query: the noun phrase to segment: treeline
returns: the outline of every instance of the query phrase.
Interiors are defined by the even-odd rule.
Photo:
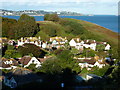
[[[4,50],[1,50],[5,53],[2,53],[2,56],[8,59],[13,58],[19,58],[27,55],[38,58],[43,58],[45,55],[46,54],[48,53],[40,48],[40,47],[33,44],[26,44],[28,43],[24,44],[24,46],[20,46],[17,48],[15,48],[15,47],[11,45],[7,45],[6,48],[8,49]]]
[[[35,36],[39,30],[39,26],[36,22],[34,18],[34,17],[29,16],[25,14],[23,14],[23,16],[22,14],[18,20],[6,18],[2,17],[2,37],[6,37],[10,39],[17,39],[21,37],[24,37]]]

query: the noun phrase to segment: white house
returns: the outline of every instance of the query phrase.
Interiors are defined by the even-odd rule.
[[[47,44],[45,42],[42,44],[42,48],[46,48],[47,46]]]
[[[13,59],[9,59],[9,60],[5,58],[3,58],[0,62],[0,69],[5,69],[9,70],[12,69],[17,68],[18,62],[17,61]]]
[[[86,67],[86,68],[90,65],[87,63],[80,63],[78,64],[81,68],[82,69]]]
[[[22,46],[24,44],[23,40],[18,40],[17,43],[18,46]]]
[[[91,41],[89,40],[82,41],[80,42],[80,39],[78,38],[73,39],[69,42],[69,44],[71,47],[74,47],[79,50],[79,49],[83,49],[84,46],[85,48],[89,48],[93,50],[96,50],[96,41],[95,40],[91,40]],[[75,40],[76,39],[76,40]]]
[[[84,41],[79,42],[81,43],[82,46],[84,43]]]
[[[52,43],[52,45],[55,45],[60,44],[55,40],[53,40]]]
[[[29,61],[27,65],[23,66],[26,67],[27,67],[31,64],[36,64],[36,68],[41,66],[41,63],[34,57],[32,57],[30,61]]]
[[[89,44],[84,44],[82,45],[86,48],[89,48],[93,50],[96,50],[96,43],[93,43]]]
[[[90,45],[90,49],[94,50],[95,52],[96,48],[96,43],[91,43]]]
[[[69,45],[73,47],[77,46],[76,45],[76,43],[74,39],[72,39],[71,41],[70,39]]]
[[[95,64],[93,65],[98,67],[101,68],[102,68],[106,65],[104,64],[100,64],[97,60]]]
[[[105,48],[105,50],[110,50],[110,46],[111,47],[108,43]]]
[[[27,67],[31,64],[36,64],[35,68],[36,67],[37,68],[41,66],[41,64],[39,60],[37,58],[28,56],[26,56],[22,57],[19,61],[21,61],[19,62],[25,66],[23,67]]]
[[[13,45],[13,40],[9,40],[8,43],[9,45]]]

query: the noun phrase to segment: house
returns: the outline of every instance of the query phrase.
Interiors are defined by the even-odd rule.
[[[79,50],[83,50],[83,47],[84,41],[81,41],[80,38],[74,38],[70,40],[69,44],[70,46],[75,48]]]
[[[93,50],[96,50],[96,46],[97,44],[95,40],[83,40],[85,41],[78,39],[80,38],[72,38],[74,39],[70,40],[69,45],[72,47],[74,47],[79,50],[83,50],[84,46],[85,48],[89,48]]]
[[[9,69],[7,70],[11,69],[11,66],[9,64],[5,64],[5,63],[0,61],[0,69]]]
[[[0,37],[0,43],[7,43],[8,41],[9,40],[5,37]]]
[[[0,37],[0,49],[5,46],[3,45],[8,42],[8,39],[5,37]]]
[[[33,72],[28,69],[22,68],[19,67],[19,68],[14,69],[10,72],[5,75],[4,82],[5,85],[10,87],[11,88],[16,88],[18,86],[32,82],[34,82],[38,80],[40,80],[40,79],[36,74],[32,73]]]
[[[96,50],[96,46],[97,44],[95,40],[85,40],[83,45],[85,48],[89,48],[95,51]]]
[[[47,46],[46,42],[43,42],[42,47],[42,48],[46,48]]]
[[[40,67],[41,65],[40,61],[34,57],[26,56],[23,57],[19,60],[22,65],[24,65],[24,67],[27,67],[31,64],[36,64],[36,68]]]
[[[14,45],[15,47],[16,43],[15,40],[9,40],[8,43],[10,45]]]
[[[18,64],[19,66],[18,61],[16,61],[16,60],[12,58],[10,59],[2,58],[2,60],[0,62],[0,69],[12,69],[17,68],[17,66]]]
[[[80,69],[87,68],[87,70],[91,70],[91,68],[96,66],[100,68],[102,68],[107,65],[106,64],[104,61],[100,60],[96,61],[96,60],[92,58],[90,59],[83,58],[83,60],[80,59],[79,61],[78,59],[79,63],[78,65],[82,68]],[[81,61],[82,61],[82,62],[81,63]]]
[[[77,42],[73,39],[71,40],[70,40],[69,44],[71,47],[75,47],[77,44]]]
[[[106,64],[105,63],[96,61],[94,65],[95,66],[100,67],[98,68],[103,68]]]
[[[110,50],[111,47],[108,43],[105,47],[105,50]]]
[[[88,68],[89,64],[87,63],[79,63],[78,65],[82,68],[80,69],[87,68]]]
[[[23,38],[22,36],[20,40],[17,40],[17,44],[18,46],[22,46],[23,44],[28,43],[34,44],[38,46],[42,46],[41,45],[40,37],[36,38],[38,37],[25,37]]]
[[[50,40],[51,43],[52,41],[52,47],[56,47],[57,49],[57,46],[60,47],[69,41],[67,40],[66,36],[65,38],[59,37],[51,37]]]
[[[91,59],[87,58],[89,59],[83,58],[83,60],[79,60],[80,63],[78,65],[82,68],[80,69],[87,68],[88,70],[92,70],[90,68],[94,67],[95,61],[94,59],[90,58]]]

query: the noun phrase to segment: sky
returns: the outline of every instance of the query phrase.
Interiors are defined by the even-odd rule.
[[[120,0],[0,0],[0,9],[15,10],[15,11],[22,10],[37,10],[54,11],[67,11],[76,12],[84,14],[105,15],[117,15],[118,13],[118,3]]]

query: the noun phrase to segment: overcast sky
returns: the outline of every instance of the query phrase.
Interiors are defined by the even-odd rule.
[[[19,0],[21,1],[15,0],[0,0],[0,4],[1,8],[0,6],[1,9],[14,10],[40,10],[55,11],[72,11],[85,14],[102,14],[113,15],[117,15],[118,11],[118,3],[120,0]]]

